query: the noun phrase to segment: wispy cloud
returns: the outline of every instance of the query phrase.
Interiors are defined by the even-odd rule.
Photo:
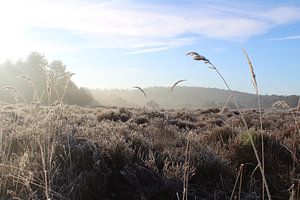
[[[267,8],[251,5],[255,12],[244,13],[245,5],[232,2],[228,5],[217,1],[191,1],[186,5],[178,5],[170,3],[146,3],[142,1],[138,3],[130,0],[118,1],[95,1],[73,0],[66,1],[58,0],[42,0],[44,1],[32,0],[25,1],[19,0],[12,0],[0,2],[0,24],[3,30],[1,34],[6,37],[0,39],[0,42],[12,43],[16,39],[22,45],[22,41],[26,41],[30,35],[24,36],[26,31],[30,30],[32,27],[46,29],[59,30],[71,35],[76,35],[80,41],[80,45],[69,45],[60,40],[58,45],[60,50],[68,49],[78,50],[88,48],[119,48],[126,49],[127,54],[133,54],[160,51],[191,44],[199,37],[233,41],[245,41],[252,37],[266,32],[272,28],[300,20],[300,8],[294,6],[270,7]],[[51,42],[45,41],[40,47],[51,46]],[[245,6],[249,8],[249,3]],[[193,35],[193,38],[187,35]],[[14,31],[14,35],[10,34]]]
[[[143,49],[135,51],[131,51],[123,54],[124,55],[132,55],[145,53],[156,52],[167,50],[171,48],[172,47],[158,47],[156,48],[151,48]]]
[[[157,52],[164,51],[166,50],[175,48],[190,44],[197,41],[197,38],[193,37],[179,38],[175,37],[173,38],[169,38],[165,39],[163,38],[159,39],[153,38],[149,40],[149,39],[144,38],[140,38],[140,42],[133,45],[130,49],[132,49],[128,52],[123,54],[126,55],[130,55],[146,53]]]
[[[275,38],[271,38],[265,40],[272,41],[277,41],[292,40],[300,40],[300,35],[294,35],[292,36],[281,37]]]
[[[300,19],[300,8],[298,7],[293,7],[281,6],[283,7],[279,7],[268,10],[265,12],[259,14],[259,16],[260,16],[271,22],[271,25],[274,26],[292,22],[299,21]]]

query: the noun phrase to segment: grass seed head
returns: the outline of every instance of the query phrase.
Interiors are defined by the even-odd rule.
[[[141,91],[145,97],[146,99],[147,97],[146,93],[141,87],[137,86],[132,87],[135,88]]]
[[[291,107],[284,101],[279,101],[275,102],[272,106],[272,108],[279,109],[288,109]]]
[[[171,88],[170,92],[172,92],[176,85],[177,85],[182,82],[186,81],[184,78],[183,80],[179,80],[173,84],[173,86]]]
[[[188,55],[192,56],[194,60],[201,61],[205,61],[203,62],[207,64],[211,62],[206,58],[204,56],[200,55],[196,52],[189,52],[185,54]]]

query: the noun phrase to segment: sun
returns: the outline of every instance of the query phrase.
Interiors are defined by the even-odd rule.
[[[13,1],[0,1],[0,25],[1,29],[0,34],[0,63],[7,59],[17,59],[28,52],[28,50],[32,44],[32,42],[26,33],[30,26],[28,22],[28,19],[25,14],[24,11],[30,12],[29,6],[21,2],[12,0]]]

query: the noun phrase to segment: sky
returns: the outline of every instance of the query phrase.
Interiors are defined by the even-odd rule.
[[[30,52],[37,51],[43,54],[49,61],[60,60],[67,65],[67,69],[75,74],[72,79],[78,86],[92,88],[131,88],[135,86],[145,87],[160,86],[169,86],[180,79],[187,79],[180,85],[219,88],[225,89],[225,85],[214,71],[202,62],[194,61],[191,57],[184,55],[190,51],[195,51],[209,59],[220,71],[233,90],[254,93],[249,67],[241,48],[246,49],[253,64],[259,88],[260,94],[279,94],[286,95],[295,94],[300,95],[300,25],[300,0],[253,0],[249,1],[221,0],[84,0],[11,0],[9,1],[0,1],[0,61],[25,59]]]

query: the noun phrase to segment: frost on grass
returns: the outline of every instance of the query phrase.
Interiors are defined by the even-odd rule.
[[[0,111],[0,160],[0,199],[118,199],[129,200],[150,199],[161,200],[182,198],[183,184],[185,177],[185,152],[189,134],[190,151],[188,199],[229,199],[232,191],[236,197],[240,189],[241,199],[261,199],[262,180],[257,168],[257,164],[249,138],[237,111],[225,111],[222,115],[220,110],[153,110],[114,108],[86,108],[75,106],[45,107],[22,105],[1,104]],[[260,127],[259,112],[250,110],[243,113],[251,131],[250,135],[260,153],[262,135],[265,142],[265,170],[271,194],[276,199],[289,199],[290,189],[292,185],[295,191],[298,189],[297,181],[300,174],[299,167],[299,156],[300,138],[296,125],[299,121],[299,113],[283,112],[263,112],[263,134],[259,133]],[[241,164],[244,164],[242,184],[233,191],[234,184]],[[299,198],[299,191],[294,193],[295,199]]]

